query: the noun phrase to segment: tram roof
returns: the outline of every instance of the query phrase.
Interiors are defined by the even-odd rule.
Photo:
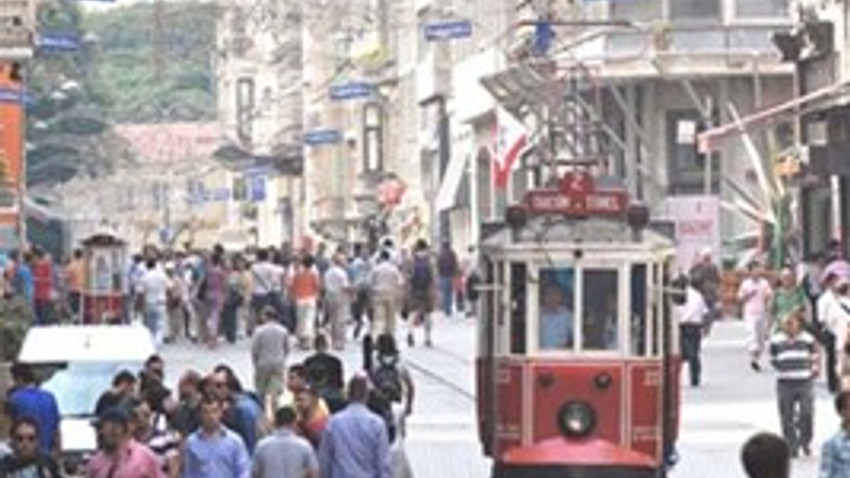
[[[666,249],[673,250],[675,245],[670,238],[649,228],[643,229],[636,239],[633,229],[623,220],[597,217],[582,219],[577,219],[560,216],[539,216],[530,218],[525,226],[515,231],[506,224],[482,240],[482,249],[491,251],[515,248],[544,247],[550,250],[562,247],[572,249],[578,244],[587,249],[596,249],[658,251]]]

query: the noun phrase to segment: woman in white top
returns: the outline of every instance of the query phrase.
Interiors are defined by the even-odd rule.
[[[755,371],[761,371],[760,359],[768,339],[769,325],[768,310],[772,293],[772,289],[769,283],[763,276],[762,268],[754,262],[748,265],[748,276],[742,282],[738,290],[737,297],[741,305],[742,316],[748,332],[748,348],[751,358],[751,368]]]
[[[841,358],[837,361],[839,369],[837,373],[841,374],[843,368],[845,344],[848,333],[848,324],[850,324],[850,280],[846,277],[840,276],[835,279],[833,290],[834,298],[822,311],[824,313],[823,322],[827,329],[833,333],[835,337],[835,349],[836,357]]]

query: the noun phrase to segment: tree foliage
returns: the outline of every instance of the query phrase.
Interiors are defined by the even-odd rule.
[[[215,103],[212,60],[215,49],[215,6],[210,3],[164,3],[160,5],[159,23],[153,3],[141,3],[85,14],[84,26],[100,39],[101,49],[98,64],[97,86],[101,93],[110,118],[116,123],[147,123],[181,121],[207,121],[215,118]]]

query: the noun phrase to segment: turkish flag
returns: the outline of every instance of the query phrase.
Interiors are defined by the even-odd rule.
[[[528,139],[526,128],[509,113],[502,108],[498,108],[496,112],[497,118],[495,144],[495,168],[494,181],[497,188],[506,188],[509,182],[510,174],[516,166],[519,158],[527,145]]]

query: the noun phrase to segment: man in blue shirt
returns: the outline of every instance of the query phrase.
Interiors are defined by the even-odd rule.
[[[565,304],[564,295],[557,284],[550,284],[544,287],[540,313],[539,340],[540,348],[545,350],[573,348],[573,311]]]
[[[186,442],[183,460],[183,478],[249,478],[251,474],[251,461],[247,450],[240,436],[222,425],[222,406],[216,399],[208,398],[201,402],[201,428],[190,435]]]
[[[369,392],[369,380],[361,373],[351,379],[348,388],[349,405],[342,411],[332,416],[327,425],[321,439],[319,450],[320,475],[324,478],[390,478],[389,440],[385,423],[382,419],[367,408],[366,403]]]
[[[822,447],[820,471],[817,478],[841,478],[850,476],[850,391],[845,390],[839,393],[835,399],[835,406],[841,420],[841,427],[839,431],[824,443]]]
[[[13,421],[26,417],[35,421],[39,428],[39,437],[41,452],[48,454],[60,450],[60,442],[59,427],[61,418],[57,402],[53,394],[38,387],[33,370],[28,364],[14,363],[11,369],[11,373],[15,387],[10,391],[7,404],[7,410]]]

